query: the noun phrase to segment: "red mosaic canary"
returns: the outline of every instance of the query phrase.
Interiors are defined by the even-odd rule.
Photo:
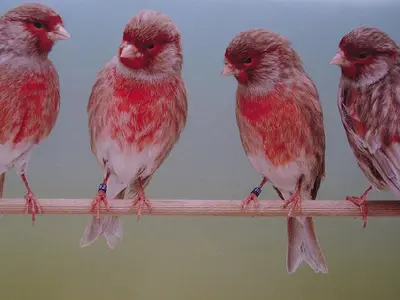
[[[99,72],[91,93],[87,109],[88,113],[91,149],[104,170],[104,181],[100,184],[98,192],[91,205],[91,211],[97,209],[97,215],[92,218],[84,233],[80,243],[82,247],[89,245],[98,237],[104,234],[109,246],[113,249],[118,238],[122,238],[122,226],[118,216],[99,216],[99,208],[101,201],[108,207],[107,200],[117,197],[122,198],[125,190],[128,186],[134,194],[133,205],[137,206],[139,218],[145,205],[151,210],[151,204],[143,191],[154,173],[161,165],[177,142],[186,123],[187,111],[187,98],[185,85],[181,74],[183,61],[180,32],[172,20],[161,12],[150,10],[143,10],[131,19],[125,27],[118,54]]]
[[[360,206],[364,227],[366,226],[367,216],[367,194],[374,188],[381,190],[390,189],[396,197],[400,197],[400,98],[400,48],[391,37],[379,29],[368,27],[361,27],[353,30],[344,36],[339,43],[339,50],[330,63],[337,65],[341,68],[341,76],[338,97],[338,106],[342,122],[350,145],[360,168],[372,185],[360,196],[349,196],[345,198]]]
[[[236,116],[242,144],[246,154],[252,165],[263,177],[261,184],[252,191],[242,202],[243,210],[251,200],[257,202],[263,186],[267,181],[271,183],[286,206],[291,205],[287,223],[288,236],[287,259],[287,271],[292,274],[304,260],[315,272],[327,273],[328,269],[314,229],[313,219],[309,217],[291,217],[293,208],[300,208],[301,199],[315,200],[325,172],[325,139],[322,110],[317,90],[312,81],[303,68],[302,61],[291,46],[290,42],[276,33],[263,29],[246,30],[236,35],[227,47],[225,54],[225,64],[221,75],[234,75],[238,83],[236,95]]]
[[[2,190],[4,182],[5,174],[9,169],[14,168],[22,180],[27,190],[26,198],[26,212],[31,211],[33,224],[35,220],[35,215],[41,212],[40,204],[29,185],[27,178],[27,167],[33,151],[42,141],[48,137],[56,122],[59,111],[59,80],[57,71],[48,56],[55,42],[70,38],[69,33],[64,29],[62,17],[54,10],[44,5],[35,3],[36,4],[24,4],[10,10],[0,17],[0,169]]]

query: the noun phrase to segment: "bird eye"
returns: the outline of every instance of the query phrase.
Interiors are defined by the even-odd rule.
[[[249,58],[246,58],[244,62],[246,63],[244,64],[250,64],[252,62],[252,58],[251,57],[247,57]]]
[[[153,42],[152,44],[148,44],[147,47],[147,49],[153,49],[155,46]]]
[[[362,59],[366,58],[368,54],[366,53],[361,53],[360,55],[359,53],[359,58]]]
[[[39,29],[43,27],[43,24],[39,22],[35,22],[33,23],[34,27],[35,27]]]

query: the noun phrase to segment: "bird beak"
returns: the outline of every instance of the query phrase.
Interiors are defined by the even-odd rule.
[[[332,59],[330,63],[331,64],[340,66],[344,66],[348,64],[348,61],[346,60],[344,55],[342,51],[339,50],[336,54]]]
[[[139,51],[134,45],[125,43],[121,46],[122,48],[121,47],[120,57],[123,58],[128,58],[132,59],[137,58],[143,56],[143,54],[139,52]]]
[[[222,76],[227,76],[236,75],[240,72],[238,70],[233,67],[230,63],[225,63],[224,67],[221,73]]]
[[[48,38],[54,42],[60,40],[65,40],[70,38],[70,34],[65,30],[63,26],[59,25],[57,25],[52,31],[47,34]]]

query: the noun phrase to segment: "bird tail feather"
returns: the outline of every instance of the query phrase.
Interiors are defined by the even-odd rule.
[[[312,217],[289,217],[287,225],[288,233],[287,263],[287,270],[289,274],[294,273],[303,261],[311,267],[315,273],[328,273],[328,269],[326,261],[315,232],[313,221]]]

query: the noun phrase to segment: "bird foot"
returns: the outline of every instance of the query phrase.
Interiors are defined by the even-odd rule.
[[[366,227],[368,210],[367,207],[367,202],[366,198],[368,194],[372,189],[372,186],[370,186],[362,195],[358,197],[354,196],[348,196],[347,195],[346,200],[351,202],[360,207],[360,211],[363,219],[363,228],[365,228]]]
[[[242,211],[244,211],[246,210],[249,203],[253,201],[255,205],[256,208],[259,207],[258,197],[253,193],[251,193],[242,201],[241,206]]]
[[[142,214],[143,208],[146,205],[149,210],[151,213],[152,207],[150,200],[148,199],[147,198],[144,193],[139,193],[135,200],[133,202],[133,206],[137,206],[137,222]]]
[[[27,215],[30,211],[31,212],[32,218],[32,225],[34,225],[36,220],[36,214],[40,214],[42,213],[42,209],[39,202],[34,194],[30,191],[29,190],[25,197],[26,202],[25,207],[25,212]]]
[[[100,219],[100,208],[102,201],[104,204],[107,211],[109,209],[109,205],[106,197],[106,193],[102,190],[99,190],[97,195],[96,196],[92,201],[90,207],[90,212],[93,212],[96,208],[97,210],[97,219]]]
[[[296,209],[299,211],[301,211],[301,198],[298,192],[296,192],[292,197],[286,200],[284,200],[284,205],[283,203],[282,207],[285,208],[290,204],[291,204],[291,207],[288,214],[288,217],[291,217],[294,209]]]

